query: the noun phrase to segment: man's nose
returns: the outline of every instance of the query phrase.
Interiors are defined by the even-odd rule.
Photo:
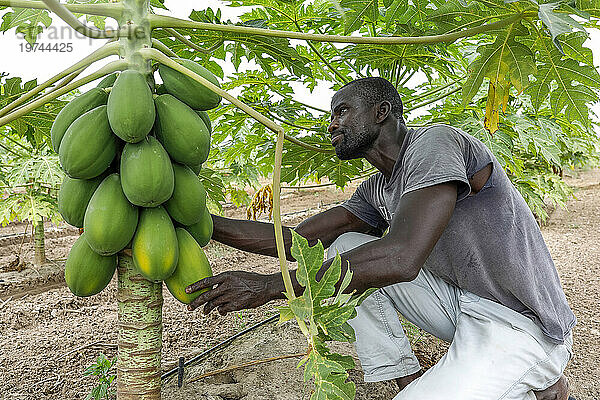
[[[328,132],[331,133],[336,129],[339,128],[339,123],[337,119],[338,118],[336,118],[332,120],[328,127]]]

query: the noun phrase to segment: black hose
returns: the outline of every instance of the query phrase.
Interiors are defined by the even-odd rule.
[[[184,363],[184,367],[189,365],[195,362],[207,357],[209,354],[230,343],[237,338],[253,330],[278,318],[279,314],[277,314],[255,324],[244,330],[237,333],[198,355],[189,360]],[[177,373],[181,368],[178,366],[165,373],[161,377],[161,381]]]

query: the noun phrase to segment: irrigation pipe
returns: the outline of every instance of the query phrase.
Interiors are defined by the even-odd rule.
[[[190,365],[205,358],[213,352],[229,344],[234,340],[259,327],[275,320],[280,316],[274,315],[264,320],[259,322],[244,330],[239,332],[214,346],[189,360],[183,364],[183,368]],[[161,376],[161,381],[175,374],[179,371],[180,367],[178,366],[169,371],[165,373]]]

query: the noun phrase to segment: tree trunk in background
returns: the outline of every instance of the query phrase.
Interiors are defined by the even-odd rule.
[[[159,400],[161,396],[161,369],[160,371],[162,340],[162,282],[156,283],[148,281],[136,272],[131,257],[120,255],[118,269],[118,324],[119,328],[118,345],[117,378],[117,400]]]
[[[34,258],[34,266],[38,267],[46,263],[45,251],[44,224],[43,218],[34,224],[34,247],[35,251]]]

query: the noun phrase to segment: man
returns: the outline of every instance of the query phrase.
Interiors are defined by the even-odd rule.
[[[396,380],[401,390],[395,399],[561,399],[567,399],[567,383],[562,373],[571,356],[571,330],[576,320],[567,303],[554,265],[533,215],[493,155],[480,141],[457,129],[443,125],[408,130],[402,118],[402,102],[393,85],[381,78],[366,78],[351,82],[334,95],[329,133],[339,159],[365,158],[380,171],[362,184],[347,202],[308,219],[294,229],[312,244],[320,239],[329,250],[329,258],[340,252],[344,266],[348,260],[354,274],[349,290],[363,291],[372,287],[381,288],[364,301],[351,323],[356,332],[356,347],[367,381]],[[262,275],[232,270],[190,285],[189,292],[217,285],[198,297],[190,306],[192,310],[203,304],[206,314],[215,308],[222,314],[239,309],[256,307],[276,298],[283,298],[284,285],[280,274]],[[272,225],[253,221],[237,221],[215,216],[213,239],[246,251],[273,256],[276,252]],[[423,374],[397,317],[397,311],[414,324],[451,344],[448,353],[433,367]],[[291,237],[289,228],[284,229],[288,260]],[[292,272],[292,280],[298,294],[302,291]],[[321,273],[330,265],[325,261]]]

